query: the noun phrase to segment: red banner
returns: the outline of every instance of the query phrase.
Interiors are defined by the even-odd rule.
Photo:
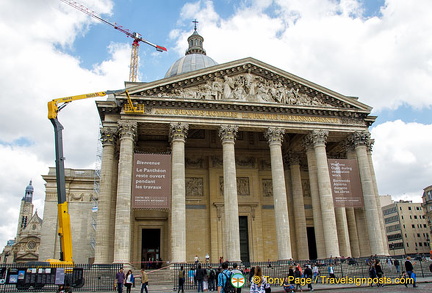
[[[328,159],[328,163],[330,175],[334,204],[335,207],[364,207],[360,177],[357,162],[356,160],[342,159]]]
[[[133,202],[132,207],[136,209],[162,209],[170,208],[171,192],[171,155],[167,154],[142,154],[136,153],[134,156],[134,163],[132,189]]]

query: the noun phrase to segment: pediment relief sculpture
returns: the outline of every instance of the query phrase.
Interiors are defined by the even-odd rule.
[[[275,81],[266,79],[262,77],[249,73],[232,76],[216,77],[206,80],[205,83],[189,87],[179,88],[173,88],[170,92],[160,93],[157,95],[168,97],[178,97],[188,99],[213,100],[244,101],[264,103],[275,103],[291,105],[312,106],[333,106],[323,101],[318,97],[313,97],[301,92],[297,89],[284,85],[282,81]]]

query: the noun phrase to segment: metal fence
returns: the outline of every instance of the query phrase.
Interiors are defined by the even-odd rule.
[[[357,258],[350,261],[346,259],[342,260],[338,259],[326,259],[315,261],[289,261],[261,262],[239,263],[240,268],[244,273],[246,281],[245,286],[249,286],[251,276],[248,274],[252,267],[261,266],[264,276],[267,276],[268,282],[273,286],[280,286],[280,279],[288,276],[289,268],[299,264],[303,269],[305,265],[313,266],[316,264],[320,272],[319,276],[316,281],[320,284],[324,279],[329,277],[328,269],[330,262],[333,266],[336,278],[352,277],[359,278],[369,278],[369,271],[368,258]],[[184,289],[189,290],[196,289],[198,284],[194,276],[197,266],[195,263],[173,264],[174,271],[173,290],[177,291],[179,283],[178,273],[182,265],[185,271],[185,278]],[[385,276],[391,278],[398,278],[405,269],[404,266],[405,259],[398,259],[400,264],[398,273],[395,265],[388,265],[385,258],[380,258],[381,265]],[[432,262],[423,260],[413,260],[414,270],[418,277],[432,277],[431,266]],[[221,263],[201,263],[202,268],[207,269],[214,269],[217,275],[221,270]],[[217,290],[217,276],[214,284]],[[232,263],[229,263],[229,269],[232,269]]]
[[[90,291],[113,291],[114,285],[115,275],[123,265],[121,264],[101,264],[95,265],[85,264],[83,265],[77,264],[72,267],[68,266],[42,266],[23,264],[4,264],[0,266],[0,292],[23,292],[27,291],[36,292],[44,292],[48,291],[55,292],[59,287],[59,275],[63,276],[65,281],[71,284],[71,290],[75,292]]]

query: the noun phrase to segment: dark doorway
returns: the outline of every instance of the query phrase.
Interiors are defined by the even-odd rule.
[[[142,267],[150,268],[154,268],[158,267],[161,259],[160,252],[160,229],[142,229],[142,255],[141,259],[142,263]]]
[[[317,259],[317,255],[316,240],[314,231],[314,227],[307,227],[308,246],[309,250],[309,259],[312,260],[313,260]]]
[[[250,262],[249,255],[249,247],[248,226],[248,217],[246,216],[240,216],[239,218],[239,222],[240,242],[240,255],[242,263],[248,263]]]

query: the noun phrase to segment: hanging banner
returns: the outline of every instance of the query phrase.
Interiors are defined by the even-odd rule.
[[[132,189],[133,202],[132,207],[136,209],[170,209],[171,191],[171,154],[142,154],[136,153],[134,156],[134,163]]]
[[[334,204],[335,207],[364,207],[360,177],[357,162],[356,160],[342,159],[328,159],[328,163],[330,175]]]

